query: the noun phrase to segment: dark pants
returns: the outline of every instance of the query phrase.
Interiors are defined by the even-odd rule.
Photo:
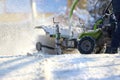
[[[120,43],[120,12],[116,13],[115,12],[115,16],[117,21],[117,26],[113,34],[112,38],[111,47],[114,48],[118,48]]]

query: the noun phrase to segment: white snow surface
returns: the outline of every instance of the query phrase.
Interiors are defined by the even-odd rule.
[[[73,54],[55,55],[49,55],[41,53],[34,53],[34,54],[10,56],[4,56],[0,55],[0,80],[120,80],[120,54],[93,54],[87,55],[77,54]]]

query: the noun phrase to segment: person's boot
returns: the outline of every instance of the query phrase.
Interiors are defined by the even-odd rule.
[[[114,54],[114,53],[118,53],[118,49],[117,48],[107,47],[105,53]]]

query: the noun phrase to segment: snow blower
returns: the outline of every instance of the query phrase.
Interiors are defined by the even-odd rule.
[[[116,26],[116,22],[114,18],[114,14],[109,11],[109,9],[111,5],[111,2],[108,7],[104,10],[104,15],[99,19],[95,22],[93,30],[85,31],[84,31],[83,27],[76,28],[76,27],[74,28],[79,29],[78,37],[77,35],[76,37],[76,32],[70,28],[61,28],[59,25],[59,23],[54,21],[54,17],[53,19],[53,23],[56,25],[51,27],[47,26],[39,26],[35,28],[42,29],[48,34],[49,34],[50,37],[55,38],[55,47],[52,47],[48,45],[44,45],[40,43],[42,42],[37,42],[36,45],[36,49],[39,51],[41,51],[43,47],[46,48],[54,50],[58,53],[56,54],[62,54],[64,50],[71,49],[78,49],[81,54],[83,54],[98,53],[105,52],[105,49],[104,48],[109,46],[111,41],[111,37],[114,30]],[[71,33],[72,35],[72,36],[70,35]],[[105,22],[107,21],[108,23]]]

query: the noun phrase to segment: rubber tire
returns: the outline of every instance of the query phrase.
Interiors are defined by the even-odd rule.
[[[36,45],[36,49],[37,51],[41,51],[42,50],[42,46],[41,42],[37,42]]]
[[[82,39],[80,39],[80,41],[78,42],[78,49],[81,54],[91,54],[94,51],[95,48],[95,39],[91,37],[87,36],[82,38]],[[85,49],[85,48],[87,48]],[[87,49],[87,50],[86,50]]]

